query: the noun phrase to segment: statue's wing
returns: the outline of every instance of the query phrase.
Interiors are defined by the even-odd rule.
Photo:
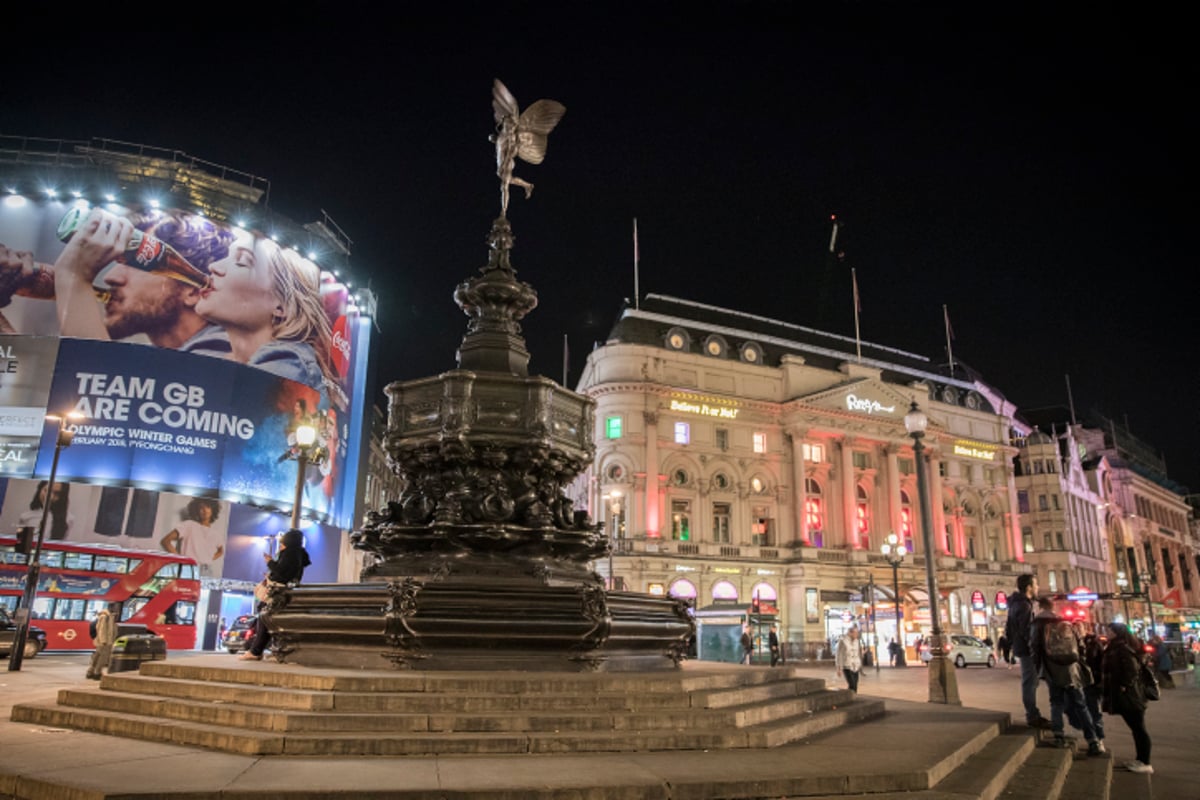
[[[532,164],[539,164],[544,160],[548,135],[557,124],[565,112],[565,107],[556,101],[543,99],[532,104],[520,116],[518,125],[517,154],[522,160]]]
[[[506,118],[518,119],[520,115],[518,104],[514,97],[500,80],[494,78],[493,91],[493,103],[495,123],[500,124]]]

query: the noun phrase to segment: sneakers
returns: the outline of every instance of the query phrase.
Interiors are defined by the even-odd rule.
[[[239,660],[256,661],[262,661],[262,655],[256,655],[250,652],[246,652],[239,656]]]
[[[1109,755],[1107,750],[1104,745],[1103,741],[1095,740],[1088,743],[1087,756],[1102,756],[1106,757]]]
[[[1062,735],[1057,735],[1046,742],[1046,746],[1054,748],[1065,749],[1074,747],[1074,741]]]
[[[1043,717],[1039,717],[1035,720],[1026,722],[1029,727],[1047,730],[1053,729],[1051,721]]]
[[[1149,764],[1145,764],[1137,760],[1133,760],[1124,765],[1125,769],[1131,772],[1146,774],[1153,774],[1153,767]]]

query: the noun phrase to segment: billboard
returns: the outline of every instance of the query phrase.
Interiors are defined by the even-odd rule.
[[[62,451],[57,480],[116,485],[218,498],[274,508],[290,508],[296,485],[296,462],[285,457],[293,430],[302,421],[316,426],[326,459],[304,475],[302,503],[309,517],[343,527],[351,527],[367,376],[370,321],[357,315],[345,287],[304,257],[260,231],[244,229],[184,211],[6,198],[0,208],[0,369],[8,368],[0,377],[0,476],[47,477],[54,450],[54,423],[42,423],[43,415],[76,412],[74,444]]]

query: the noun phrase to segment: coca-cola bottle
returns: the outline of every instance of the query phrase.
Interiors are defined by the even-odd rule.
[[[135,228],[118,261],[129,266],[169,277],[200,289],[207,284],[207,274],[191,264],[172,247],[156,237]],[[71,208],[61,220],[57,230],[57,237],[67,243],[89,216],[90,209],[76,206]]]

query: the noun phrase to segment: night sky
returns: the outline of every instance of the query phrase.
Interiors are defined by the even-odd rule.
[[[955,355],[1023,409],[1067,404],[1067,375],[1079,415],[1093,408],[1123,423],[1164,455],[1173,480],[1200,488],[1200,384],[1192,351],[1197,259],[1185,233],[1195,229],[1195,66],[1178,20],[1048,19],[1043,11],[962,22],[891,5],[847,4],[823,19],[780,13],[781,5],[730,4],[726,17],[633,30],[629,8],[596,24],[496,19],[497,28],[463,11],[469,30],[426,24],[390,35],[279,33],[249,25],[239,33],[152,35],[167,47],[107,46],[102,36],[56,38],[54,46],[14,45],[0,90],[0,134],[76,139],[108,138],[178,150],[271,180],[271,208],[303,224],[327,212],[353,240],[354,279],[380,295],[379,385],[451,370],[467,319],[452,301],[454,287],[486,263],[485,237],[499,210],[491,101],[492,78],[502,79],[523,108],[543,97],[567,106],[540,166],[518,161],[513,173],[537,185],[530,201],[514,186],[510,209],[518,277],[538,289],[540,305],[523,322],[533,372],[562,380],[563,336],[568,336],[572,386],[594,342],[603,341],[634,285],[632,220],[640,227],[640,288],[854,335],[851,267],[860,288],[862,338],[945,360],[944,303],[953,325]],[[827,258],[831,214],[841,219],[840,263]],[[589,30],[588,39],[563,39],[571,30]]]

